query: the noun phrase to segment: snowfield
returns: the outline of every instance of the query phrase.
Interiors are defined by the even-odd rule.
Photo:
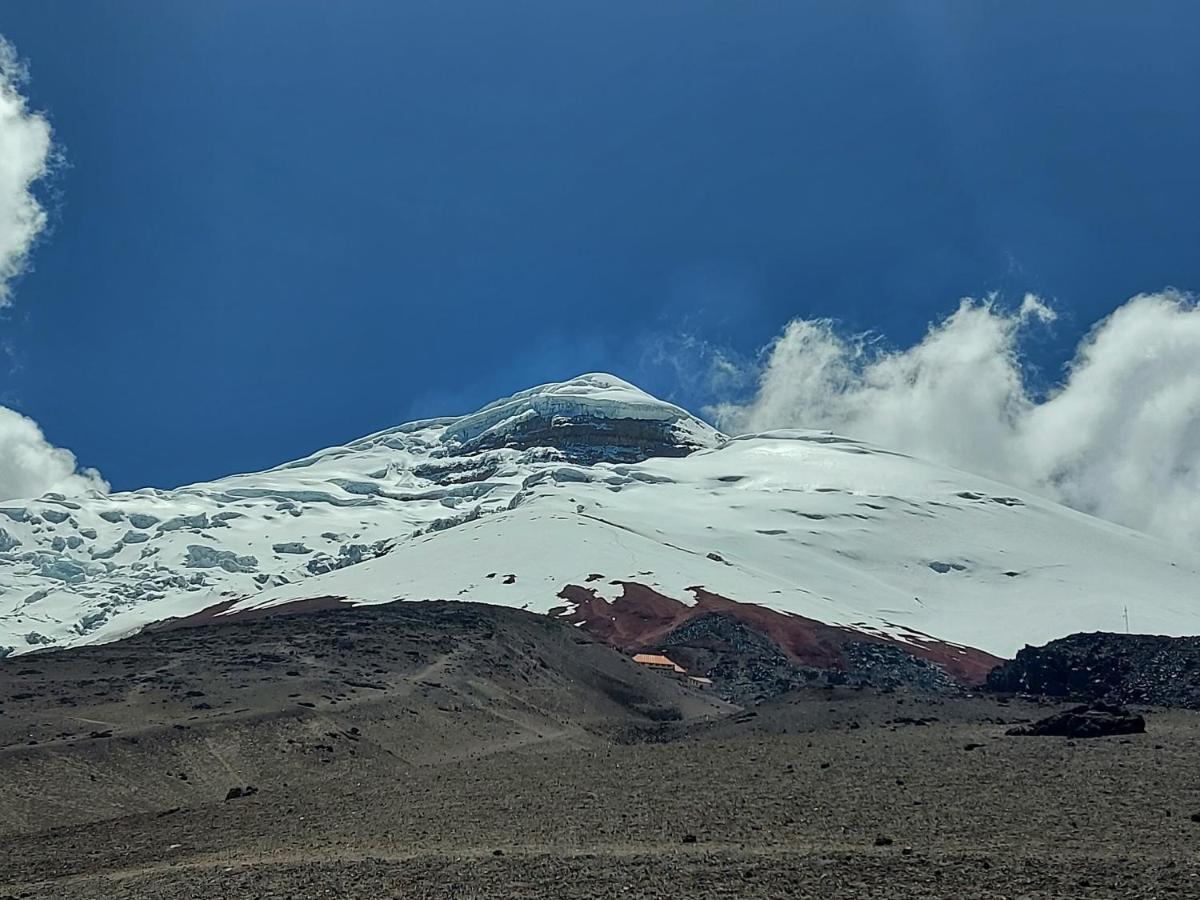
[[[695,603],[694,587],[745,603],[906,642],[937,639],[1002,655],[1079,630],[1125,631],[1126,610],[1131,630],[1175,635],[1200,633],[1200,556],[995,482],[829,433],[790,430],[728,439],[691,415],[609,375],[589,375],[519,393],[470,415],[411,423],[265,471],[167,491],[149,489],[106,497],[68,498],[52,495],[0,507],[0,654],[115,639],[152,622],[225,604],[231,612],[320,596],[373,604],[400,599],[465,599],[569,615],[575,606],[560,595],[571,584],[618,602],[629,584],[643,585],[682,604]]]

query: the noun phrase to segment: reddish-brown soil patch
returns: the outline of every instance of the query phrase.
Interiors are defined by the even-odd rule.
[[[788,657],[800,664],[834,669],[843,667],[841,648],[852,641],[894,645],[937,664],[954,677],[970,683],[982,683],[990,671],[1003,660],[980,650],[951,644],[915,634],[913,644],[821,622],[801,616],[782,613],[756,604],[742,603],[697,587],[690,589],[697,601],[691,607],[637,583],[621,581],[622,595],[612,602],[599,597],[592,588],[568,584],[558,595],[577,605],[565,618],[608,643],[629,652],[655,647],[662,638],[683,624],[704,614],[715,613],[731,616],[771,638]]]

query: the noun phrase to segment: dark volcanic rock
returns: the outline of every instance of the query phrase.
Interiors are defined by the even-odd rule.
[[[656,457],[682,457],[699,448],[675,432],[672,422],[640,419],[617,419],[594,416],[554,417],[535,415],[509,429],[496,432],[489,431],[464,444],[458,452],[466,454],[503,447],[521,449],[549,447],[559,450],[568,461],[588,465],[602,462],[633,463]]]
[[[1130,635],[1098,632],[1072,635],[1040,647],[1026,647],[1010,662],[1000,665],[988,675],[987,686],[993,690],[1126,703],[1140,703],[1200,710],[1200,637],[1177,638],[1151,635]]]
[[[710,613],[686,622],[664,636],[659,644],[662,650],[693,673],[706,675],[714,680],[719,694],[738,702],[752,702],[820,681],[821,669],[793,664],[767,635],[731,616]]]
[[[960,687],[940,666],[912,654],[898,646],[866,642],[847,643],[842,650],[846,671],[852,681],[883,689],[910,688],[924,692],[935,693],[956,694],[960,692]]]
[[[686,622],[664,635],[659,644],[661,650],[694,674],[703,674],[714,679],[722,693],[749,701],[759,695],[766,696],[784,692],[808,678],[797,674],[796,668],[767,636],[732,617],[716,614],[707,614]]]
[[[827,666],[800,665],[788,658],[769,635],[730,615],[710,613],[688,621],[666,634],[657,646],[692,673],[703,673],[714,680],[719,694],[736,702],[750,702],[802,687],[837,685],[868,686],[885,690],[908,689],[927,693],[956,694],[962,692],[959,684],[936,664],[916,656],[897,646],[862,641],[843,644],[840,657]]]
[[[1132,713],[1122,707],[1104,703],[1097,703],[1089,705],[1081,705],[1030,724],[1009,729],[1006,734],[1016,736],[1061,736],[1075,738],[1086,738],[1141,733],[1145,733],[1145,721],[1143,717]]]

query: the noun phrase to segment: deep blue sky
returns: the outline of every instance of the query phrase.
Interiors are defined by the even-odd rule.
[[[171,485],[274,464],[415,416],[466,411],[511,390],[589,370],[610,370],[688,405],[710,401],[701,386],[655,356],[654,348],[686,332],[749,354],[795,316],[831,316],[907,344],[965,294],[1042,292],[1067,315],[1039,352],[1050,369],[1062,364],[1082,330],[1137,291],[1200,287],[1200,5],[1193,3],[748,2],[409,2],[362,0],[1,0],[0,30],[31,63],[33,104],[49,113],[70,165],[54,182],[62,202],[1,333],[20,365],[0,375],[0,394],[120,488]]]

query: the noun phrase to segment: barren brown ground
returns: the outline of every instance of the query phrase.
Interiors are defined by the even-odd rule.
[[[990,698],[941,699],[843,689],[802,691],[742,712],[644,670],[569,628],[519,612],[454,604],[404,604],[377,610],[333,612],[146,636],[104,647],[9,660],[0,670],[0,897],[58,898],[425,897],[1200,897],[1200,777],[1200,719],[1190,713],[1149,710],[1147,735],[1087,741],[1004,737],[1006,724],[1053,709]],[[250,796],[224,800],[234,786],[258,789]]]

